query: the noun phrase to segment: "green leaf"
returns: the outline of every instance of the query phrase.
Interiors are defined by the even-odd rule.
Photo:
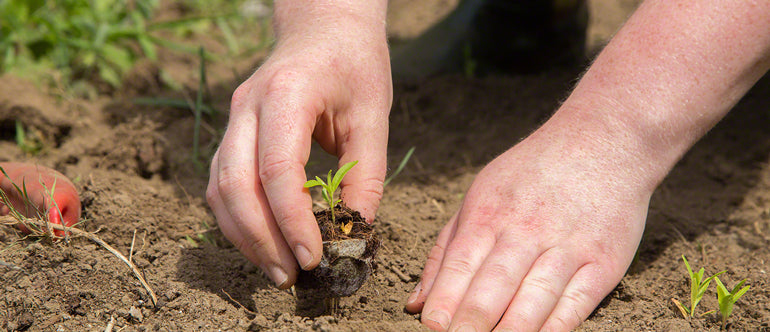
[[[121,85],[120,74],[116,70],[111,67],[107,66],[101,66],[99,69],[99,76],[106,82],[115,87],[119,87]]]
[[[102,47],[101,51],[105,59],[110,63],[115,64],[119,68],[122,73],[129,70],[133,63],[132,57],[130,52],[126,50],[110,44],[107,44]]]
[[[738,291],[733,294],[733,301],[737,302],[737,300],[745,294],[750,288],[750,286],[745,286],[745,287]],[[741,284],[743,283],[742,281]]]
[[[304,185],[305,188],[309,188],[317,186],[321,186],[325,185],[321,181],[314,179],[311,180],[308,180]]]
[[[344,177],[350,169],[358,163],[358,161],[357,160],[345,164],[338,170],[333,179],[332,184],[333,182],[332,187],[336,189],[339,185]]]
[[[415,149],[415,147],[414,146],[409,149],[397,168],[384,182],[383,187],[387,186],[403,169],[411,157]]]
[[[139,35],[137,39],[142,49],[142,51],[146,57],[152,60],[157,60],[157,52],[155,46],[155,45],[148,37],[144,35]]]

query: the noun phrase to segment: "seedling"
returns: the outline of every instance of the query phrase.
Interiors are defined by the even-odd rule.
[[[690,276],[691,294],[690,299],[691,304],[690,308],[676,301],[675,303],[683,313],[686,316],[694,317],[695,309],[697,305],[701,300],[711,281],[726,271],[721,271],[710,277],[703,279],[705,271],[703,267],[697,272],[693,272],[687,260],[683,254],[682,256],[684,263]]]
[[[730,293],[718,277],[714,277],[717,284],[717,297],[719,305],[719,309],[722,319],[722,329],[725,328],[727,320],[732,312],[735,302],[749,290],[751,286],[742,287],[746,280],[746,279],[741,280],[733,289]]]
[[[309,188],[317,186],[322,186],[322,196],[329,205],[331,212],[332,222],[335,222],[334,208],[342,199],[335,199],[334,194],[346,173],[354,166],[356,165],[358,161],[353,161],[343,165],[332,178],[332,173],[331,169],[328,173],[326,183],[320,177],[316,176],[315,179],[308,180],[304,185],[305,188]],[[352,222],[341,226],[342,231],[347,235],[352,229]]]
[[[411,157],[415,149],[413,145],[407,152],[397,168],[390,176],[386,178],[383,184],[383,187],[387,186],[394,178],[400,174],[400,173],[404,168]]]

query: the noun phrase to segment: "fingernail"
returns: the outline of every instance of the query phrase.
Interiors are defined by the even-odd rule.
[[[268,266],[267,272],[272,280],[274,281],[276,285],[280,288],[287,282],[288,276],[286,272],[282,268],[277,265],[272,264]]]
[[[449,315],[445,312],[441,310],[434,310],[423,317],[426,319],[437,323],[442,330],[446,330],[448,327],[450,322]]]
[[[313,256],[307,248],[303,244],[298,244],[295,248],[295,255],[302,269],[307,270],[313,262]]]
[[[408,298],[406,303],[409,304],[410,304],[414,303],[417,299],[420,293],[421,289],[421,282],[418,282],[411,294]]]

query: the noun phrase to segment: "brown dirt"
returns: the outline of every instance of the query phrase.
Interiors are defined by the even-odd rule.
[[[126,96],[88,100],[41,92],[41,88],[16,77],[0,76],[0,160],[30,161],[55,168],[71,178],[80,191],[84,207],[83,230],[98,231],[97,235],[127,255],[136,233],[133,258],[162,302],[156,309],[129,269],[101,247],[81,237],[62,244],[23,238],[14,228],[0,227],[0,329],[37,331],[72,330],[103,330],[112,317],[117,331],[189,331],[232,330],[411,331],[422,330],[417,317],[403,312],[403,303],[419,277],[426,256],[439,230],[455,211],[474,176],[484,164],[536,128],[557,107],[580,72],[579,68],[527,75],[470,79],[459,76],[441,76],[416,85],[397,85],[391,118],[390,165],[396,165],[411,146],[417,147],[412,160],[403,173],[386,188],[374,228],[383,242],[377,257],[378,270],[355,295],[341,299],[339,315],[310,318],[295,315],[295,299],[289,291],[276,290],[268,279],[223,238],[204,199],[207,172],[197,170],[190,159],[193,119],[188,111],[133,106]],[[623,281],[578,330],[585,331],[629,330],[718,331],[720,326],[713,315],[691,320],[683,319],[671,302],[671,297],[686,301],[689,281],[679,256],[686,255],[694,267],[705,266],[708,274],[727,269],[723,279],[730,285],[745,277],[752,289],[737,303],[730,327],[732,331],[770,330],[770,176],[770,79],[765,79],[714,129],[687,154],[657,190],[651,202],[647,228],[637,257]],[[212,75],[212,103],[225,110],[231,92],[258,61],[238,65],[237,77]],[[27,155],[14,144],[14,128],[16,118],[38,133],[46,148],[36,156]],[[314,148],[309,175],[318,175],[335,166],[331,158]],[[204,146],[217,140],[225,118],[208,118],[203,135]],[[195,60],[171,58],[172,65],[194,73]],[[702,311],[717,305],[712,287],[699,307]],[[174,94],[154,87],[147,96]],[[214,66],[210,70],[228,74],[231,70]],[[621,10],[604,15],[626,15]]]

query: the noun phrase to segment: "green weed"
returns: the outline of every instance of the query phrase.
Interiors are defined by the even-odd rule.
[[[157,59],[159,47],[194,54],[198,49],[165,38],[161,31],[193,31],[197,24],[211,30],[207,24],[214,22],[224,36],[225,44],[232,50],[238,51],[240,41],[234,38],[241,29],[237,25],[239,21],[242,27],[248,26],[244,17],[239,18],[236,6],[244,1],[231,1],[232,5],[219,7],[231,9],[229,13],[198,10],[203,15],[158,22],[154,20],[160,0],[136,0],[132,1],[114,0],[0,0],[0,72],[10,71],[22,76],[41,76],[50,74],[51,69],[57,69],[65,83],[100,80],[114,87],[120,87],[123,75],[141,58]],[[197,1],[191,5],[203,6],[204,1]]]
[[[17,146],[24,152],[33,155],[35,155],[41,152],[43,148],[43,143],[41,138],[27,133],[21,121],[17,120],[15,124],[16,133],[15,138]]]
[[[715,279],[717,286],[717,296],[722,322],[722,330],[726,327],[727,320],[732,313],[735,302],[749,290],[751,286],[742,287],[746,280],[746,279],[741,280],[733,289],[732,291],[729,291],[720,280],[717,276]]]
[[[407,152],[397,168],[390,176],[386,178],[383,184],[383,187],[387,186],[397,175],[399,175],[410,159],[415,149],[415,147],[411,147]]]
[[[693,272],[687,260],[684,255],[681,255],[690,277],[690,302],[691,306],[689,308],[686,306],[676,301],[675,302],[679,308],[685,314],[694,317],[696,307],[701,300],[707,289],[711,281],[726,271],[719,272],[712,276],[705,279],[703,278],[705,271],[703,267],[697,272]],[[708,312],[703,314],[710,313]]]
[[[214,116],[220,112],[213,107],[204,103],[204,98],[208,86],[206,78],[206,53],[203,47],[200,47],[198,52],[199,58],[199,82],[194,104],[182,99],[168,98],[136,98],[132,101],[138,105],[181,108],[182,109],[187,109],[193,112],[194,118],[192,153],[191,160],[197,171],[204,171],[206,166],[201,162],[202,156],[200,146],[200,132],[203,114]],[[204,156],[207,161],[209,156]]]

